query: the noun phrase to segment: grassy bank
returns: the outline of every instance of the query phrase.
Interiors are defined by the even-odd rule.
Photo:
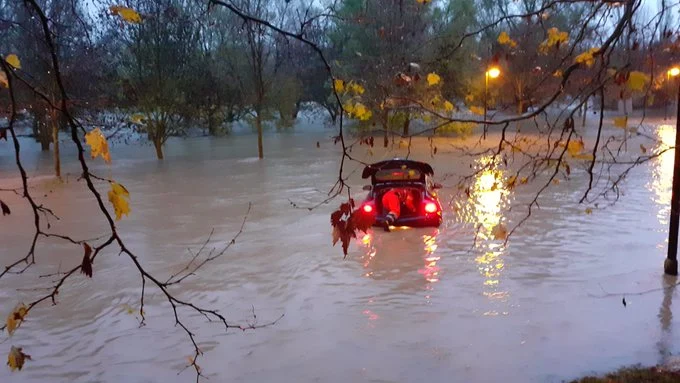
[[[680,371],[671,371],[657,367],[627,367],[603,376],[589,376],[572,381],[571,383],[675,383],[680,382]]]

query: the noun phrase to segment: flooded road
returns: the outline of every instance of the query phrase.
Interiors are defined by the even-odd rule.
[[[635,170],[622,187],[625,194],[614,206],[584,211],[587,206],[578,204],[587,175],[579,171],[546,193],[529,221],[514,233],[506,248],[488,234],[498,222],[518,223],[538,187],[492,188],[486,173],[475,178],[469,199],[461,199],[452,179],[442,174],[469,172],[469,160],[440,154],[430,158],[426,142],[418,142],[410,157],[430,162],[445,187],[440,194],[444,207],[444,223],[439,229],[411,229],[385,233],[378,229],[354,241],[345,260],[339,247],[331,247],[329,215],[340,199],[311,211],[301,208],[321,202],[336,179],[340,150],[325,133],[277,133],[265,137],[265,161],[255,160],[255,136],[170,140],[164,162],[155,161],[152,147],[113,145],[111,167],[95,162],[94,173],[120,181],[130,192],[131,214],[118,223],[123,238],[145,266],[163,278],[181,269],[213,229],[213,247],[226,243],[237,233],[249,203],[253,203],[244,231],[229,252],[172,290],[184,299],[217,309],[232,322],[249,323],[254,309],[261,324],[285,315],[275,326],[248,332],[228,331],[187,310],[181,314],[194,329],[205,356],[198,362],[212,382],[557,382],[634,363],[655,364],[680,351],[680,334],[671,303],[679,294],[663,287],[662,267],[665,256],[672,172],[673,151]],[[75,277],[61,289],[57,306],[44,305],[34,311],[9,341],[3,334],[1,351],[17,344],[33,357],[19,374],[0,369],[1,382],[194,382],[191,369],[178,374],[194,351],[185,333],[173,326],[172,310],[157,290],[147,289],[147,325],[140,328],[138,318],[126,308],[138,308],[142,281],[128,259],[111,250],[96,259],[93,278]],[[82,182],[77,182],[77,163],[63,159],[67,182],[61,185],[50,181],[51,161],[32,142],[24,141],[27,170],[35,178],[36,197],[62,219],[51,221],[53,231],[90,239],[105,233],[105,226]],[[0,311],[4,317],[20,299],[29,302],[50,285],[50,279],[36,277],[81,263],[82,247],[42,240],[31,277],[12,275],[0,281]],[[12,207],[12,215],[0,218],[0,260],[4,265],[24,255],[32,235],[30,210],[9,192],[0,195]],[[0,188],[19,186],[8,144],[0,143]],[[406,153],[373,148],[371,157],[365,147],[357,147],[353,154],[372,162]],[[351,163],[346,171],[356,170],[349,182],[362,199],[361,165]],[[672,143],[674,131],[663,127],[658,135]],[[647,292],[626,296],[627,306],[622,305],[622,296],[606,293]],[[449,141],[442,138],[436,145],[443,149]],[[475,246],[476,226],[482,224]]]

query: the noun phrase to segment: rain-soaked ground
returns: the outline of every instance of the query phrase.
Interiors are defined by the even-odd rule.
[[[253,204],[243,233],[229,252],[172,290],[186,300],[219,310],[233,322],[251,323],[253,307],[261,324],[286,314],[275,326],[248,332],[228,331],[187,310],[179,312],[195,330],[205,356],[198,362],[211,382],[557,382],[634,363],[655,364],[680,351],[680,331],[675,329],[671,303],[678,293],[664,287],[662,268],[666,245],[673,152],[634,171],[623,186],[624,195],[616,205],[585,214],[586,206],[577,204],[587,175],[574,167],[570,180],[551,187],[525,225],[513,234],[507,248],[483,234],[498,222],[517,223],[539,185],[525,185],[512,190],[490,187],[494,175],[482,174],[474,180],[469,201],[456,197],[455,178],[441,175],[469,173],[469,160],[442,154],[453,140],[439,139],[439,153],[431,159],[425,140],[416,142],[412,158],[430,161],[445,188],[439,193],[446,208],[441,228],[371,232],[353,242],[345,260],[339,247],[331,247],[329,215],[340,199],[311,211],[291,206],[310,206],[323,200],[337,177],[339,151],[326,132],[279,133],[265,136],[265,161],[255,160],[255,138],[249,135],[169,141],[164,162],[156,161],[152,147],[113,145],[110,168],[95,160],[94,172],[115,179],[129,189],[132,213],[117,224],[127,245],[151,271],[164,278],[181,269],[191,256],[187,248],[197,249],[214,228],[213,244],[227,243],[238,230],[249,203]],[[139,328],[139,319],[126,308],[138,308],[142,281],[130,260],[111,249],[96,260],[93,279],[78,275],[60,289],[57,307],[46,304],[35,310],[10,340],[2,334],[0,351],[17,344],[33,357],[19,373],[0,368],[0,382],[193,382],[191,369],[178,374],[193,353],[188,337],[174,324],[170,306],[147,283],[146,326]],[[70,148],[64,147],[65,184],[50,182],[51,162],[32,141],[23,140],[28,174],[41,176],[34,179],[36,197],[62,219],[51,220],[52,230],[85,239],[103,235],[106,226],[81,181]],[[30,275],[12,275],[0,280],[0,311],[4,317],[18,301],[30,301],[40,295],[51,279],[36,276],[72,267],[82,259],[82,247],[43,240],[37,250],[37,264]],[[13,213],[0,219],[0,261],[4,265],[25,254],[32,232],[30,210],[13,193],[0,194]],[[9,144],[0,142],[0,187],[18,186]],[[370,158],[364,145],[352,154],[375,161],[401,153],[374,148]],[[346,170],[356,170],[350,181],[361,198],[360,166],[351,163]],[[651,129],[665,141],[673,142],[672,128]],[[484,226],[474,247],[475,225]],[[627,292],[625,308],[618,292]]]

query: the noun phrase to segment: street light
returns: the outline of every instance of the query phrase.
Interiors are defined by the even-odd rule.
[[[677,93],[676,131],[674,165],[671,202],[671,212],[669,232],[668,250],[667,257],[664,264],[664,270],[666,274],[673,275],[678,275],[677,249],[678,247],[678,232],[680,221],[680,83],[679,81]],[[668,70],[667,75],[669,82],[671,77],[677,77],[680,73],[680,67],[676,66]]]
[[[488,86],[489,78],[495,79],[500,76],[501,72],[498,67],[490,67],[485,73],[485,80],[484,103],[484,127],[483,138],[486,138],[487,126],[486,122],[487,118],[488,98]]]

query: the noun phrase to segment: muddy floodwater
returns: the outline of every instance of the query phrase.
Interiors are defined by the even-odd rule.
[[[123,239],[145,267],[162,279],[181,269],[214,229],[210,247],[223,245],[237,233],[249,203],[253,204],[243,232],[234,246],[198,274],[171,290],[183,299],[218,310],[234,323],[264,323],[285,315],[276,325],[254,331],[227,330],[188,310],[179,313],[194,330],[204,355],[198,362],[211,382],[558,382],[635,363],[657,364],[680,352],[680,331],[677,327],[677,291],[661,288],[673,280],[663,278],[673,161],[673,151],[632,171],[622,187],[622,196],[614,206],[578,204],[588,174],[573,164],[570,179],[548,189],[528,222],[514,233],[506,248],[487,233],[501,221],[510,227],[522,218],[539,185],[528,184],[514,189],[493,186],[495,174],[480,174],[471,182],[471,198],[460,198],[455,180],[484,158],[457,158],[449,147],[456,140],[438,139],[438,154],[431,158],[427,140],[416,140],[410,157],[431,162],[443,187],[444,222],[440,228],[374,231],[355,239],[345,260],[339,246],[332,247],[329,215],[341,199],[310,211],[303,208],[321,202],[337,177],[340,150],[330,138],[332,131],[272,133],[265,136],[265,160],[257,160],[254,135],[169,140],[164,161],[156,161],[152,146],[113,144],[111,166],[92,161],[95,174],[119,181],[130,191],[131,214],[118,222]],[[194,351],[184,331],[174,325],[171,306],[147,283],[146,326],[140,328],[138,313],[142,279],[128,258],[111,248],[96,259],[93,279],[78,274],[61,288],[55,307],[47,303],[34,310],[10,340],[2,333],[0,355],[15,344],[33,357],[19,373],[0,368],[1,382],[194,382],[193,370],[180,372]],[[106,225],[79,176],[71,145],[63,147],[64,184],[52,182],[50,154],[41,154],[37,145],[24,138],[24,156],[37,201],[52,209],[61,220],[50,218],[51,230],[86,240],[105,234]],[[0,313],[4,319],[18,301],[29,302],[44,293],[54,278],[37,276],[77,266],[82,258],[82,247],[52,240],[40,240],[36,265],[27,275],[10,275],[0,281]],[[0,217],[0,260],[3,266],[26,254],[32,235],[32,216],[28,206],[13,193],[1,192],[0,197],[12,208],[12,215]],[[0,140],[0,188],[19,186],[10,144]],[[371,162],[406,153],[396,144],[394,151],[356,146],[352,154]],[[360,164],[351,163],[345,168],[357,197],[363,198]],[[657,125],[649,131],[665,142],[673,143],[674,129]],[[475,227],[482,227],[475,246]],[[108,186],[97,184],[105,194]]]

